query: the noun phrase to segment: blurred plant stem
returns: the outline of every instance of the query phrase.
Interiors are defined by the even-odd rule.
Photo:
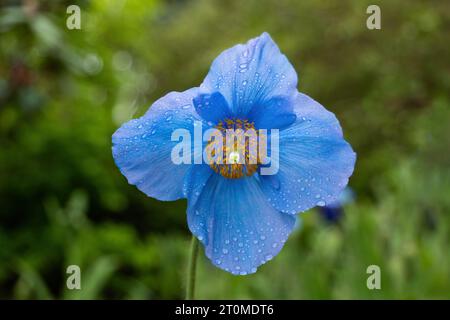
[[[189,260],[187,277],[186,294],[186,300],[193,300],[194,298],[195,287],[196,275],[196,267],[199,245],[199,243],[196,237],[193,234],[191,242],[191,248]]]

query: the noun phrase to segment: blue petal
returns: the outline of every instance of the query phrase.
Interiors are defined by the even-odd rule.
[[[209,92],[220,91],[225,98],[231,110],[236,117],[245,117],[254,106],[264,106],[267,101],[276,96],[290,96],[296,92],[297,82],[297,75],[294,69],[287,59],[280,51],[276,44],[266,32],[259,37],[252,39],[245,44],[240,44],[226,50],[219,55],[214,61],[207,76],[201,86],[202,90]]]
[[[247,274],[256,272],[258,266],[272,259],[281,249],[293,229],[295,221],[294,217],[276,210],[268,203],[263,193],[257,176],[239,179],[228,179],[216,174],[212,174],[207,181],[199,197],[195,200],[188,197],[188,224],[191,231],[204,244],[206,256],[218,267],[234,274]],[[200,179],[205,178],[204,174]]]
[[[208,164],[199,164],[191,166],[191,167],[185,176],[183,187],[183,193],[185,198],[189,199],[189,203],[195,203],[200,195],[211,175],[215,173]]]
[[[262,187],[271,204],[278,210],[293,214],[307,210],[315,206],[323,206],[336,200],[347,184],[355,165],[356,155],[349,144],[343,139],[340,125],[334,114],[328,111],[318,103],[306,95],[299,93],[294,108],[297,118],[296,122],[292,126],[280,131],[279,158],[279,172],[272,176],[260,176],[263,182]]]
[[[255,129],[282,129],[290,125],[295,122],[297,116],[293,112],[293,108],[294,102],[292,98],[286,97],[274,97],[269,100],[262,106],[258,105],[253,107],[247,116],[248,119],[255,124]]]
[[[219,121],[230,117],[231,115],[226,100],[219,92],[215,92],[211,94],[200,94],[194,98],[193,102],[196,110],[201,117],[207,121],[210,121],[214,123],[218,123]]]
[[[193,121],[201,121],[193,106],[192,101],[198,92],[197,87],[183,92],[172,92],[161,98],[154,103],[144,116],[130,121],[122,125],[114,134],[112,138],[113,145],[112,150],[114,159],[117,165],[130,184],[136,185],[140,190],[149,196],[162,200],[175,200],[184,197],[183,190],[183,180],[191,164],[174,164],[171,159],[172,148],[180,141],[171,141],[172,132],[176,129],[187,129],[193,138]],[[190,152],[195,153],[192,147]]]

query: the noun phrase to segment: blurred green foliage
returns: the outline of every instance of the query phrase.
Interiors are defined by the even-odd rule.
[[[303,214],[302,228],[293,234],[278,257],[250,276],[233,276],[213,267],[203,256],[199,261],[198,298],[272,298],[279,299],[320,298],[450,298],[450,95],[450,8],[445,1],[378,1],[382,15],[382,30],[370,31],[366,28],[366,8],[372,1],[216,0],[167,0],[17,1],[5,0],[0,5],[0,298],[72,299],[119,298],[182,298],[189,239],[185,218],[185,201],[167,203],[148,198],[126,182],[114,165],[111,155],[111,135],[121,123],[144,112],[152,102],[169,91],[181,91],[200,84],[213,60],[222,50],[268,31],[299,73],[299,89],[315,98],[338,116],[347,138],[359,155],[351,185],[357,196],[356,201],[345,208],[345,215],[338,225],[325,225],[316,211]],[[72,264],[80,265],[82,272],[82,291],[66,290],[66,267]],[[380,265],[382,274],[382,289],[370,291],[366,286],[366,267],[372,264]],[[66,8],[74,2],[81,7],[82,30],[68,30]]]

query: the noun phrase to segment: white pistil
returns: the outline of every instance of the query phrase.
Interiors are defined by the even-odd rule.
[[[238,164],[239,162],[240,156],[238,152],[234,151],[232,151],[229,156],[229,163],[232,164]]]

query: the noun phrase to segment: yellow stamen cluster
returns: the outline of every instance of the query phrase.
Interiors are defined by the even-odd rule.
[[[217,157],[213,149],[211,153],[208,156],[210,166],[215,172],[221,174],[224,178],[235,179],[253,175],[257,170],[260,163],[261,165],[258,146],[258,133],[255,129],[254,124],[246,120],[236,119],[226,119],[226,120],[219,122],[216,127],[222,134],[222,143],[219,145],[223,148],[221,158]],[[229,137],[226,133],[231,131],[244,133],[244,140],[238,141],[238,139],[231,140],[231,143],[226,141]],[[212,146],[213,141],[210,141],[207,148]]]

